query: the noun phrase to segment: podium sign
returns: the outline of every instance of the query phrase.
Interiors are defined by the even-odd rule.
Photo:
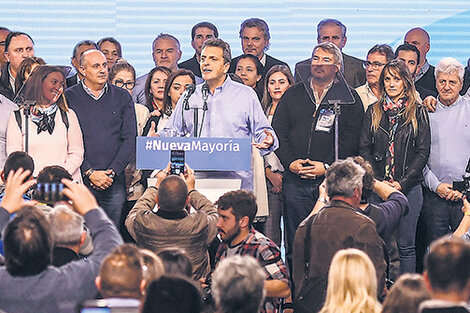
[[[251,165],[251,138],[205,138],[183,137],[137,137],[137,142],[136,165],[137,169],[165,169],[169,162],[171,150],[185,150],[185,161],[193,170],[218,171],[250,171]]]

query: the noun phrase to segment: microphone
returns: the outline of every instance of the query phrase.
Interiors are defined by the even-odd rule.
[[[183,101],[184,105],[184,110],[189,110],[189,101],[188,101],[191,95],[195,92],[196,88],[194,84],[190,84],[186,89],[184,95]]]
[[[207,111],[208,109],[207,102],[209,94],[209,87],[206,81],[202,86],[202,90],[203,107],[203,111]]]

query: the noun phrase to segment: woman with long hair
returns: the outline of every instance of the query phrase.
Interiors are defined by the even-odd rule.
[[[248,86],[253,88],[257,94],[260,101],[262,100],[263,94],[262,84],[260,82],[264,73],[264,68],[262,64],[256,56],[249,54],[242,54],[238,59],[235,70],[235,74],[239,76],[244,84]]]
[[[66,75],[61,67],[45,65],[41,65],[34,71],[25,87],[24,99],[36,102],[30,109],[30,114],[27,127],[23,108],[11,114],[7,129],[7,153],[28,150],[28,154],[33,158],[35,165],[34,177],[46,166],[57,165],[64,167],[72,176],[75,181],[82,182],[80,167],[83,160],[84,149],[81,129],[75,112],[69,109],[63,92],[65,87],[65,79]],[[24,141],[28,135],[28,148]],[[24,133],[28,127],[28,134]]]
[[[282,176],[284,169],[274,152],[264,156],[266,181],[268,192],[268,200],[269,214],[266,221],[265,228],[265,234],[279,246],[281,245],[281,229],[280,224],[283,210],[282,197]],[[273,116],[281,97],[288,88],[295,83],[294,79],[290,70],[286,65],[275,65],[267,72],[264,83],[264,95],[261,104],[266,115],[271,124]]]
[[[40,65],[44,65],[46,64],[44,60],[42,58],[38,57],[28,57],[30,58],[26,58],[21,62],[17,72],[17,75],[15,81],[15,88],[16,94],[18,94],[26,81],[27,81],[30,76],[35,69]]]
[[[150,71],[147,77],[144,88],[145,97],[146,101],[146,105],[150,112],[150,116],[144,128],[142,136],[146,136],[148,134],[151,126],[153,124],[156,132],[160,120],[163,114],[163,103],[165,96],[164,90],[165,88],[165,84],[171,72],[169,68],[161,66],[157,66]]]
[[[407,197],[410,205],[408,214],[402,217],[399,223],[397,243],[398,247],[401,273],[410,272],[415,272],[416,264],[415,237],[418,218],[422,207],[423,199],[421,184],[423,178],[422,171],[427,162],[430,151],[430,130],[427,110],[422,106],[416,93],[412,77],[406,64],[399,60],[393,60],[385,65],[379,79],[380,99],[367,109],[362,130],[360,144],[360,154],[372,164],[377,179],[381,180],[404,193]]]
[[[334,256],[331,263],[328,275],[328,280],[327,293],[325,303],[319,313],[379,313],[381,310],[381,306],[377,299],[377,283],[376,272],[373,264],[367,254],[360,250],[352,248],[338,251]]]
[[[171,73],[168,77],[165,84],[164,92],[163,107],[162,111],[164,115],[158,125],[158,130],[163,129],[168,119],[172,113],[180,97],[186,89],[190,84],[195,84],[195,77],[193,73],[189,70],[185,69],[180,69]]]

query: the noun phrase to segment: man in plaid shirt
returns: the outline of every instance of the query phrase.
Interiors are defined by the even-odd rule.
[[[290,284],[288,270],[281,257],[280,249],[268,238],[253,228],[252,224],[257,211],[256,198],[251,192],[240,190],[225,193],[217,202],[219,218],[217,225],[222,242],[219,247],[215,259],[216,266],[223,259],[235,255],[249,255],[258,260],[266,275],[265,289],[266,291],[266,298],[260,312],[278,312],[279,305],[281,298],[290,298]]]

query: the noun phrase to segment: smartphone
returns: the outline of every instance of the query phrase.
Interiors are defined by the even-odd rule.
[[[170,159],[170,164],[171,162],[170,169],[170,174],[178,175],[182,173],[184,173],[185,157],[185,151],[183,150],[171,150]]]
[[[37,183],[36,188],[33,193],[33,199],[41,202],[48,203],[53,203],[61,201],[67,201],[68,199],[63,193],[64,185],[61,183]]]

